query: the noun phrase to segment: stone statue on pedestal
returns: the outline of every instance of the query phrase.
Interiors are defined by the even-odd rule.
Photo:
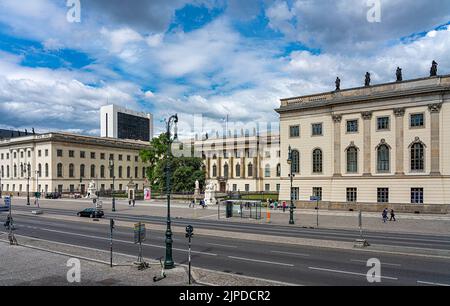
[[[437,75],[438,67],[437,69],[438,64],[437,62],[433,60],[431,69],[430,70],[430,77],[437,76]]]
[[[210,182],[206,185],[205,192],[205,204],[207,205],[211,205],[216,203],[215,192],[214,184],[211,182]]]
[[[366,72],[365,79],[365,85],[366,87],[370,86],[371,78],[371,76],[369,72]]]
[[[399,67],[397,67],[396,76],[396,80],[397,82],[401,82],[403,80],[402,73],[402,69]]]
[[[86,198],[92,199],[96,199],[97,197],[97,188],[94,180],[91,180],[88,185],[88,188]]]

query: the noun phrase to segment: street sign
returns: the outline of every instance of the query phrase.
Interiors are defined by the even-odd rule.
[[[9,196],[8,196],[4,197],[5,208],[6,207],[8,207],[9,208],[11,204],[11,197]]]
[[[310,201],[319,201],[322,199],[318,196],[311,196],[310,199]]]
[[[135,224],[134,225],[134,243],[136,244],[145,241],[146,237],[146,231],[145,224],[144,224],[140,222]]]

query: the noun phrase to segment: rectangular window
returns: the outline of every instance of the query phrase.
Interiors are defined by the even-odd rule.
[[[38,157],[41,157],[42,153],[42,151],[40,150],[38,150]]]
[[[347,193],[346,191],[347,197],[347,202],[356,203],[357,201],[357,188],[347,188]]]
[[[96,156],[95,152],[91,152],[90,155],[91,159],[95,159],[96,157]]]
[[[73,150],[69,150],[69,157],[73,158],[74,156],[74,151]]]
[[[249,184],[245,184],[245,191],[248,192],[250,191],[250,187]]]
[[[312,124],[312,136],[322,136],[323,134],[322,123],[314,123],[316,124]]]
[[[358,131],[358,120],[348,120],[347,123],[347,133],[357,133]]]
[[[1,158],[3,161],[4,157],[4,153],[1,154]]]
[[[109,160],[114,160],[114,154],[110,154],[109,156]]]
[[[276,191],[279,192],[280,192],[280,184],[276,184]]]
[[[105,159],[105,153],[101,153],[100,155],[100,159],[103,160]]]
[[[389,203],[389,188],[378,188],[377,191],[377,202],[380,203]]]
[[[388,117],[380,117],[378,118],[377,119],[377,130],[381,131],[384,130],[389,130],[390,128],[390,118]]]
[[[57,157],[62,157],[63,155],[63,150],[59,149],[57,151]]]
[[[422,188],[411,188],[411,203],[414,204],[424,204],[424,189]]]
[[[296,126],[290,126],[290,134],[289,134],[291,138],[299,137],[300,135],[300,126],[298,125],[294,125]]]
[[[265,184],[265,191],[268,192],[270,191],[270,184]]]
[[[71,193],[74,193],[75,189],[75,187],[72,183],[69,187]]]
[[[61,193],[63,192],[63,185],[58,185],[58,192]]]
[[[138,156],[135,156],[135,162],[138,162]]]
[[[318,197],[320,201],[321,199],[322,201],[322,187],[313,187],[312,195],[315,197]]]
[[[131,156],[129,155],[127,155],[127,161],[131,161]]]
[[[294,187],[292,188],[292,192],[291,196],[293,201],[298,201],[299,199],[299,189],[298,187]]]
[[[45,155],[47,158],[49,151],[47,148],[45,151]]]
[[[123,155],[119,154],[118,156],[118,160],[121,161],[123,160]]]
[[[28,158],[32,157],[31,156],[31,151],[28,151],[27,154]]]
[[[411,128],[424,127],[424,114],[422,113],[418,113],[420,114],[411,114],[410,117],[410,126]]]
[[[80,151],[80,158],[85,158],[85,151]]]
[[[233,184],[233,191],[236,192],[237,190],[237,184]]]

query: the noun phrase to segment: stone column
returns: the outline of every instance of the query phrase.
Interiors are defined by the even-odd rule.
[[[337,177],[342,176],[341,163],[341,126],[342,116],[340,115],[333,115],[332,118],[333,118],[334,126],[334,176]]]
[[[363,175],[366,176],[371,176],[371,154],[372,150],[371,145],[371,126],[372,112],[363,112],[362,115],[364,123],[364,160]]]
[[[431,175],[441,175],[440,168],[440,111],[442,107],[442,103],[438,103],[436,104],[432,104],[428,105],[431,116]]]
[[[395,126],[396,124],[396,174],[399,175],[403,175],[404,173],[404,121],[405,109],[403,108],[398,108],[393,110],[396,118]]]

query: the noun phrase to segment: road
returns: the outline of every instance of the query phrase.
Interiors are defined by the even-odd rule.
[[[381,261],[382,285],[450,285],[450,260],[417,256],[404,256],[382,253],[371,253],[355,250],[343,250],[282,244],[207,236],[195,235],[193,239],[193,265],[204,268],[301,285],[340,285],[344,286],[367,285],[366,274],[369,269],[366,265],[368,258],[377,258]],[[16,215],[15,220],[17,227],[16,234],[59,242],[105,250],[109,250],[109,227],[106,225],[40,218],[34,216]],[[137,256],[138,248],[133,242],[133,232],[131,228],[117,227],[114,233],[114,250],[118,252]],[[144,256],[156,259],[165,255],[163,231],[150,231],[147,236],[148,240],[144,244]],[[187,241],[183,234],[174,234],[174,261],[179,264],[186,263],[187,255]],[[229,230],[237,230],[237,226],[245,226],[249,230],[257,230],[245,224],[227,224]],[[208,222],[194,220],[200,223],[192,225],[207,228],[215,228]],[[184,225],[186,220],[174,220],[175,225]],[[298,229],[292,234],[302,236],[302,230]],[[284,235],[285,228],[281,227],[277,233]],[[339,239],[354,239],[341,234]],[[413,240],[404,240],[404,243],[411,244]]]
[[[190,224],[196,228],[231,231],[234,232],[247,233],[277,235],[281,237],[294,237],[329,240],[352,242],[356,239],[360,237],[359,231],[355,230],[337,229],[318,229],[266,224],[253,224],[224,221],[195,219],[173,218],[172,224],[184,227]],[[371,244],[378,244],[409,247],[450,250],[450,235],[425,235],[368,231],[364,231],[364,238],[368,240]],[[105,218],[112,218],[125,221],[141,221],[153,224],[165,224],[167,220],[163,217],[143,215],[133,216],[110,212],[105,214]],[[61,215],[74,216],[76,212],[65,209],[49,208],[44,208],[43,212]],[[15,206],[14,210],[29,212],[31,208],[27,207]]]

